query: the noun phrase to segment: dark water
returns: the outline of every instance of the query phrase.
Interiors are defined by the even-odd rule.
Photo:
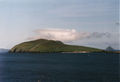
[[[71,54],[66,53],[62,54],[61,53],[39,54],[34,54],[24,53],[26,54],[21,53],[13,54],[8,53],[6,54],[0,54],[0,82],[119,82],[119,54],[103,54],[99,53],[83,54],[75,54],[71,53]]]

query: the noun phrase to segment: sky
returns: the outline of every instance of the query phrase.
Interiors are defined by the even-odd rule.
[[[18,44],[22,42],[43,38],[46,39],[59,40],[65,43],[75,45],[79,45],[92,47],[104,49],[109,46],[111,46],[116,49],[119,49],[119,30],[120,32],[119,25],[119,0],[0,0],[0,48],[5,48],[9,49]]]

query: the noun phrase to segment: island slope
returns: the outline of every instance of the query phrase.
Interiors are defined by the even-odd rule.
[[[30,52],[45,53],[52,53],[56,52],[54,53],[61,52],[68,52],[81,53],[96,52],[101,52],[104,50],[93,48],[81,46],[69,45],[65,44],[60,41],[48,40],[44,39],[40,39],[38,40],[30,41],[19,44],[14,47],[9,51],[12,52]]]

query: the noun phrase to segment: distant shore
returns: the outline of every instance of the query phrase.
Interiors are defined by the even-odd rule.
[[[72,52],[7,52],[10,53],[109,53],[107,54],[112,53],[120,54],[120,52],[116,51],[118,52],[112,51],[107,51],[95,52],[82,51],[76,51]]]

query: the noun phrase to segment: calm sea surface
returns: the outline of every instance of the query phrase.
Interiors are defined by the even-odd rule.
[[[27,53],[8,53],[4,54],[0,54],[0,82],[119,82],[119,54],[115,54],[95,53],[88,54],[66,53],[43,53],[39,54]]]

